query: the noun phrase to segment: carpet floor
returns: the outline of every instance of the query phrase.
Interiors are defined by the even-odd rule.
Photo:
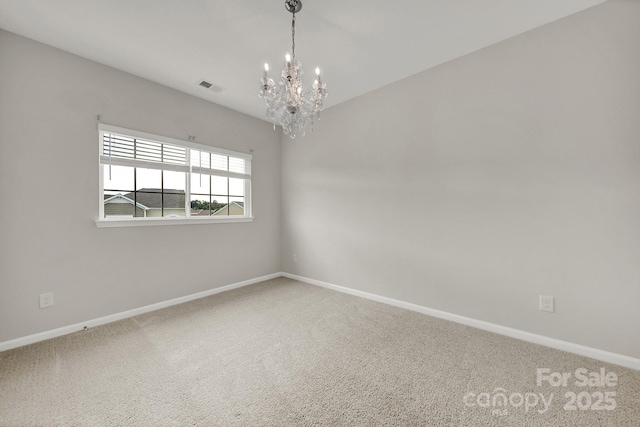
[[[0,426],[491,426],[640,426],[640,372],[468,327],[402,309],[283,278],[279,278],[117,322],[0,353]],[[564,373],[571,373],[566,385],[552,386],[546,378],[537,385],[540,368],[552,383]],[[591,383],[582,385],[581,377],[591,378]]]

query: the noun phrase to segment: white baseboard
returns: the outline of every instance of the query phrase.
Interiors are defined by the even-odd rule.
[[[282,276],[310,284],[319,286],[352,295],[379,302],[402,308],[473,327],[533,343],[618,365],[640,371],[640,359],[565,341],[528,332],[495,324],[458,315],[418,305],[349,288],[284,272]]]
[[[466,317],[382,296],[288,273],[284,272],[279,272],[189,295],[98,318],[51,330],[7,341],[0,342],[0,352],[79,331],[85,327],[94,327],[190,301],[280,277],[286,277],[306,283],[402,308],[499,334],[591,358],[637,370],[640,370],[640,359],[540,335]]]
[[[283,273],[276,273],[264,276],[228,285],[193,294],[146,306],[110,315],[39,333],[7,341],[0,342],[0,352],[53,338],[82,330],[85,327],[94,327],[142,314],[209,296],[223,292],[254,284],[271,279],[281,277]]]

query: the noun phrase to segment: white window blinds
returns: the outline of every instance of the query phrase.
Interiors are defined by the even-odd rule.
[[[144,162],[149,162],[164,163],[182,165],[186,165],[186,148],[159,142],[146,140],[109,132],[104,132],[103,137],[103,155],[120,159],[135,159]]]
[[[116,127],[108,125],[100,124],[99,128],[101,148],[100,153],[100,160],[101,164],[187,172],[236,178],[249,179],[251,175],[251,155],[216,148],[190,142],[177,140],[169,138]]]

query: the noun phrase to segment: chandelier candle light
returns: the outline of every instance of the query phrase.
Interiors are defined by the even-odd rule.
[[[291,31],[292,35],[292,49],[291,54],[287,53],[285,57],[285,63],[278,86],[269,76],[269,65],[265,62],[263,75],[261,81],[259,96],[264,99],[267,107],[266,118],[273,122],[275,127],[276,123],[281,125],[285,134],[289,135],[293,139],[298,134],[305,135],[305,128],[310,124],[312,132],[314,119],[320,119],[320,112],[324,109],[323,100],[327,96],[326,83],[321,79],[319,67],[315,69],[316,76],[310,92],[304,92],[302,85],[302,77],[303,73],[302,64],[295,56],[295,31],[296,13],[301,10],[303,3],[299,0],[285,0],[285,7],[292,15]]]

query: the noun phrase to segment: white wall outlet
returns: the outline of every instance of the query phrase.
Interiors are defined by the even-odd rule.
[[[293,254],[292,259],[294,263],[297,263],[298,262],[298,258],[296,254]]]
[[[554,312],[554,297],[550,296],[540,295],[539,306],[539,310],[549,312]]]
[[[40,309],[50,307],[54,305],[54,301],[53,292],[48,292],[50,293],[46,293],[40,294]]]

